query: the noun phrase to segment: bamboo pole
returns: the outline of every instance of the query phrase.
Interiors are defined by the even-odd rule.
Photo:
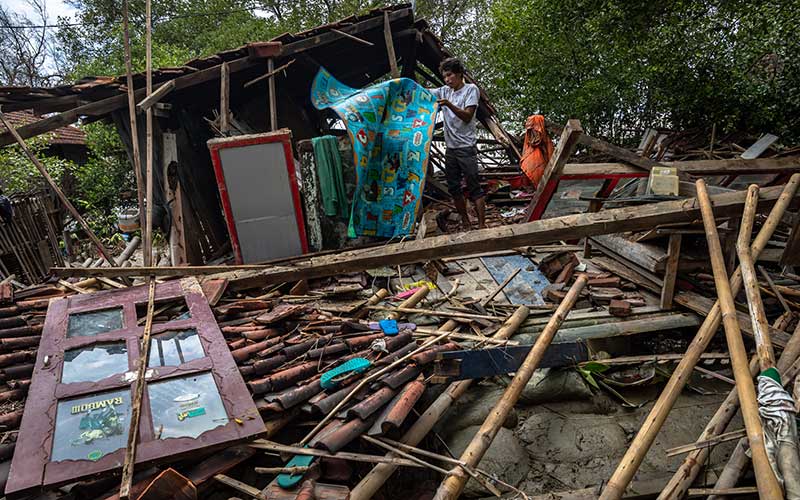
[[[141,341],[140,353],[137,368],[137,375],[133,389],[133,400],[131,406],[131,414],[125,455],[123,464],[121,484],[119,494],[120,500],[128,500],[130,496],[134,470],[141,412],[141,407],[144,391],[144,378],[147,368],[149,356],[150,338],[154,316],[155,278],[151,276],[148,281],[148,298],[146,319]]]
[[[576,280],[555,312],[547,326],[539,337],[523,363],[517,371],[512,381],[479,430],[462,454],[460,460],[465,462],[471,467],[476,467],[490,446],[510,412],[518,400],[523,390],[542,360],[543,356],[565,318],[576,302],[580,293],[588,281],[587,275],[580,275]],[[456,499],[461,494],[469,476],[459,468],[454,468],[449,476],[442,481],[434,497],[435,500]]]
[[[744,422],[752,455],[758,489],[760,498],[773,499],[783,499],[782,489],[773,471],[765,448],[763,428],[759,417],[755,386],[748,367],[747,355],[737,318],[733,296],[724,263],[724,259],[711,203],[703,178],[696,182],[698,199],[704,224],[720,307],[722,311],[722,320],[727,342]],[[754,191],[749,189],[748,199]]]
[[[660,494],[657,500],[678,500],[684,497],[703,467],[711,451],[710,448],[706,447],[690,452]],[[738,393],[734,386],[709,422],[703,432],[698,438],[697,442],[710,440],[723,433],[737,412],[739,407]],[[777,366],[782,376],[786,375],[787,371],[800,355],[800,322],[786,345],[778,361]],[[756,354],[750,361],[750,373],[753,377],[758,374],[759,368],[758,356]],[[734,460],[735,452],[731,456],[731,460]],[[724,476],[720,475],[720,480]]]
[[[450,384],[446,390],[442,393],[412,425],[399,441],[406,444],[416,447],[453,404],[457,400],[465,393],[472,383],[472,380],[464,380]],[[370,470],[351,492],[350,500],[370,500],[393,473],[397,467],[391,464],[381,464]],[[525,306],[520,306],[515,312],[501,327],[492,338],[506,340],[512,336],[527,317],[530,311]],[[440,330],[453,330],[458,324],[455,320],[450,320],[442,326]],[[386,457],[395,455],[390,453]]]
[[[691,375],[695,366],[719,327],[721,318],[718,300],[711,309],[652,409],[608,483],[600,496],[602,500],[620,499],[638,469],[686,383]],[[787,183],[754,241],[751,246],[751,254],[755,260],[765,247],[794,197],[800,184],[800,174],[794,174]],[[738,293],[741,286],[741,271],[737,269],[731,277],[731,285],[732,293]]]
[[[395,457],[389,458],[382,456],[370,455],[358,453],[340,451],[333,453],[313,448],[284,445],[263,439],[257,439],[247,445],[252,448],[295,455],[323,457],[326,458],[335,458],[370,463],[391,463],[399,466],[418,467],[425,467],[410,460]]]
[[[147,367],[154,311],[154,303],[156,280],[151,274],[148,278],[148,296],[147,315],[140,345],[140,353],[137,369],[137,375],[133,388],[133,399],[131,407],[131,417],[126,449],[123,465],[121,484],[119,495],[121,500],[129,500],[134,473],[140,421],[142,400],[144,396],[144,380]],[[152,108],[147,108],[146,115],[146,223],[144,237],[144,258],[145,266],[151,266],[152,260],[152,223],[153,191],[153,145],[152,122]],[[146,97],[152,95],[152,41],[151,0],[146,0]]]
[[[719,475],[714,488],[719,489],[734,487],[744,472],[750,460],[746,453],[746,439],[742,439],[731,454],[728,461]],[[800,369],[798,362],[800,358],[800,324],[799,322],[793,333],[791,338],[784,349],[777,363],[777,368],[781,374],[781,378],[785,385],[794,379]]]
[[[770,337],[770,328],[759,291],[759,284],[752,255],[750,251],[750,240],[755,217],[759,189],[757,185],[751,185],[748,189],[738,238],[736,244],[736,248],[739,259],[744,288],[746,295],[750,314],[760,367],[761,371],[775,366],[775,356]]]
[[[356,308],[356,310],[353,315],[353,319],[360,319],[365,317],[369,314],[369,310],[366,306],[375,305],[389,296],[390,294],[387,289],[382,288],[378,291]]]
[[[144,230],[145,224],[144,201],[144,191],[138,135],[135,100],[135,91],[132,74],[132,65],[129,32],[129,0],[124,0],[123,5],[123,39],[125,55],[127,96],[128,98],[129,120],[131,132],[132,153],[137,189],[137,194],[140,228]]]
[[[372,306],[368,306],[368,309],[382,311],[396,311],[401,313],[420,314],[442,317],[457,318],[468,320],[476,320],[499,321],[505,318],[498,316],[473,314],[454,311],[443,311],[409,307],[403,307],[399,306],[395,307],[390,307],[374,305]]]
[[[395,310],[388,315],[388,318],[396,320],[402,315],[404,309],[413,309],[417,305],[425,298],[426,298],[430,290],[428,287],[421,287],[410,297],[399,304]]]
[[[146,112],[146,209],[144,241],[144,264],[147,268],[153,265],[152,233],[153,199],[153,120],[152,109],[148,108]],[[146,0],[146,96],[149,97],[152,93],[152,33],[151,10],[151,0]]]

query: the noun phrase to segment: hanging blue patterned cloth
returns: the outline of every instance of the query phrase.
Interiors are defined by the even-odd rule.
[[[420,205],[438,105],[433,94],[412,80],[405,78],[395,79],[362,89],[354,89],[339,82],[322,67],[314,79],[311,90],[311,101],[317,109],[332,108],[344,122],[353,146],[357,185],[354,195],[348,232],[349,237],[364,236],[395,237],[411,234]]]

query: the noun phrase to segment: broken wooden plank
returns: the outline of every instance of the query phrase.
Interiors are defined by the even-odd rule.
[[[682,241],[682,233],[674,233],[670,235],[668,246],[664,282],[660,298],[660,304],[661,308],[666,310],[672,308],[673,299],[679,264],[680,253],[680,249]]]
[[[644,243],[632,241],[624,236],[617,234],[609,234],[605,235],[599,235],[591,237],[590,240],[597,243],[603,248],[623,257],[627,260],[634,262],[650,272],[660,272],[665,269],[667,257],[667,253],[660,247],[651,243]]]
[[[175,80],[169,80],[163,85],[162,85],[154,92],[141,101],[136,105],[139,112],[147,111],[154,105],[175,88]]]
[[[230,287],[237,289],[253,288],[272,284],[333,275],[389,265],[401,265],[445,257],[480,253],[486,251],[549,243],[563,240],[630,230],[644,230],[663,223],[686,222],[699,218],[699,207],[695,199],[688,199],[655,203],[643,206],[612,209],[590,214],[577,214],[514,225],[472,231],[455,235],[445,235],[369,248],[341,252],[337,254],[293,260],[290,265],[272,266],[267,265],[142,268],[52,268],[59,277],[130,276],[180,276],[225,273],[218,277],[230,278]],[[718,215],[740,213],[746,196],[745,192],[733,192],[711,197]],[[779,197],[783,188],[778,186],[762,189],[759,194],[760,208],[771,207]]]
[[[383,15],[384,27],[384,37],[387,51],[387,55],[390,67],[390,75],[395,79],[400,77],[400,73],[396,57],[390,21],[389,15],[389,11],[384,11]]]

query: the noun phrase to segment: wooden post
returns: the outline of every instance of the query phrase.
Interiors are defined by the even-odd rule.
[[[742,413],[752,454],[757,484],[760,498],[773,499],[783,499],[782,490],[771,467],[765,447],[763,429],[759,415],[754,383],[749,371],[746,351],[737,319],[731,286],[725,268],[724,259],[711,203],[703,179],[696,181],[699,204],[701,208],[720,307],[722,311],[722,318]],[[748,199],[752,196],[753,190],[749,190]]]
[[[223,62],[220,69],[220,132],[223,136],[227,135],[230,129],[229,120],[230,107],[229,102],[229,82],[230,70],[227,62]]]
[[[711,452],[710,448],[704,447],[689,453],[673,476],[659,495],[657,500],[678,500],[682,499],[697,477]],[[709,421],[702,434],[698,437],[698,441],[709,440],[723,433],[738,410],[739,404],[738,393],[735,386]],[[792,334],[782,353],[777,366],[782,376],[786,374],[788,369],[800,355],[800,323]],[[751,360],[749,368],[751,376],[755,377],[759,371],[758,356],[754,356]],[[729,486],[731,485],[723,482],[721,487]],[[730,456],[733,461],[736,452]]]
[[[132,75],[132,66],[129,33],[129,0],[124,0],[123,5],[123,38],[125,55],[126,75],[126,81],[132,149],[133,163],[137,188],[137,195],[139,215],[140,229],[144,230],[145,225],[144,200],[144,183],[142,174],[135,103],[135,92]]]
[[[181,186],[176,172],[170,176],[169,168],[172,163],[178,161],[177,152],[176,135],[172,133],[162,133],[162,145],[164,190],[167,200],[170,200],[169,206],[171,215],[171,222],[169,238],[171,265],[175,266],[188,264],[186,239],[185,239],[182,194]],[[169,184],[172,178],[175,182],[174,188]]]
[[[671,233],[669,240],[664,281],[660,301],[660,308],[667,310],[672,308],[672,304],[677,276],[682,238],[682,233]]]
[[[691,375],[695,366],[719,327],[721,320],[720,305],[718,300],[711,309],[665,387],[611,478],[600,496],[602,500],[620,499],[639,467],[686,383]],[[764,224],[751,246],[751,253],[755,260],[766,245],[794,197],[800,183],[800,174],[795,174],[786,185]],[[731,284],[732,293],[737,293],[742,286],[741,271],[737,269],[732,275]]]
[[[538,338],[523,363],[517,371],[511,383],[460,457],[461,461],[465,462],[471,467],[476,467],[490,446],[510,412],[518,400],[523,390],[542,360],[543,356],[559,328],[579,297],[580,293],[588,281],[587,275],[579,275],[576,280]],[[440,485],[434,497],[435,500],[453,500],[459,497],[469,477],[459,466],[451,470],[451,475],[445,478]]]
[[[274,70],[274,58],[268,58],[267,63],[268,73],[272,74],[268,79],[269,98],[270,116],[270,130],[273,131],[277,130],[278,126],[277,121],[277,105]]]
[[[29,148],[25,142],[19,135],[16,130],[6,119],[4,114],[0,110],[0,120],[5,127],[13,136],[23,151],[44,178],[61,202],[72,216],[80,225],[87,234],[102,256],[112,267],[116,267],[116,263],[111,253],[107,250],[103,244],[91,229],[77,210],[66,197],[63,192],[50,175],[44,166]]]
[[[750,314],[760,367],[762,371],[775,366],[775,356],[770,336],[770,326],[768,322],[759,290],[759,283],[750,249],[750,240],[755,217],[759,189],[757,185],[749,185],[738,238],[736,244],[736,249],[739,259],[742,276]]]
[[[393,79],[399,78],[400,74],[396,57],[388,11],[384,11],[384,36],[387,50],[387,54],[389,62],[391,75]]]
[[[413,446],[419,444],[455,401],[463,395],[472,384],[473,380],[464,380],[450,384],[443,394],[437,398],[401,438],[401,442]],[[350,493],[350,500],[370,500],[396,469],[397,465],[389,464],[380,464],[372,469],[355,487]],[[492,338],[499,340],[506,340],[512,336],[528,316],[529,310],[521,305],[515,312],[502,326]],[[458,324],[455,320],[450,320],[441,327],[439,331],[453,331]],[[387,457],[395,455],[389,453]]]
[[[579,120],[570,119],[564,128],[555,150],[546,167],[526,212],[526,220],[531,221],[540,219],[557,188],[560,175],[566,162],[574,153],[583,131]]]

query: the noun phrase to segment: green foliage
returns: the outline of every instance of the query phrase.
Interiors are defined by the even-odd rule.
[[[46,186],[46,182],[39,172],[19,146],[14,145],[0,149],[0,186],[6,194],[20,194],[40,190]],[[43,135],[27,141],[28,147],[38,156],[42,163],[56,182],[60,183],[66,174],[74,170],[75,166],[72,162],[56,157],[48,156],[44,154],[49,144],[49,135]]]
[[[645,126],[667,126],[679,129],[696,127],[747,130],[778,133],[790,139],[798,139],[797,120],[800,104],[800,2],[688,1],[665,2],[614,0],[603,1],[575,0],[565,2],[496,0],[490,9],[491,27],[486,41],[485,62],[492,68],[492,91],[509,117],[519,124],[528,113],[541,112],[557,122],[578,117],[591,132],[619,140],[637,137]]]
[[[83,212],[89,223],[98,234],[109,235],[113,233],[116,216],[114,209],[119,206],[121,194],[126,191],[135,191],[135,178],[119,136],[113,126],[98,122],[82,127],[87,135],[87,144],[89,148],[89,158],[86,163],[75,168],[73,172],[76,182],[76,190],[73,201],[79,210]]]

